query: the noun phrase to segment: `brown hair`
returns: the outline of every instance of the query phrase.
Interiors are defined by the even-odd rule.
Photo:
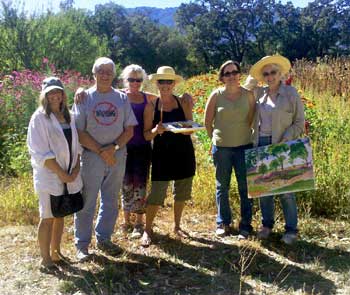
[[[67,104],[67,98],[66,94],[63,90],[59,90],[62,91],[63,99],[60,106],[60,111],[62,112],[65,119],[68,124],[72,123],[71,122],[71,118]],[[42,106],[47,117],[50,117],[50,115],[52,112],[52,111],[48,102],[47,95],[49,92],[45,94],[42,92],[39,97],[39,102],[41,106]]]
[[[218,75],[218,79],[221,83],[222,81],[223,76],[224,72],[224,69],[229,65],[235,65],[238,71],[241,72],[241,68],[238,62],[237,61],[229,60],[225,62],[220,66]]]

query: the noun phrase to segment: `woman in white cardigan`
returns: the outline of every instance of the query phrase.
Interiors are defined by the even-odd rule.
[[[64,222],[63,218],[54,218],[51,210],[50,195],[62,195],[65,182],[69,193],[76,193],[82,189],[82,181],[80,175],[80,158],[81,148],[79,144],[77,132],[76,128],[68,109],[66,101],[67,100],[63,85],[59,79],[55,77],[48,77],[43,82],[40,97],[40,106],[34,113],[31,118],[28,129],[27,143],[31,159],[33,170],[34,188],[39,198],[39,204],[40,220],[38,230],[38,237],[41,255],[42,259],[41,264],[41,270],[46,271],[53,271],[58,268],[54,265],[61,260],[62,256],[60,250],[61,237],[63,232]]]

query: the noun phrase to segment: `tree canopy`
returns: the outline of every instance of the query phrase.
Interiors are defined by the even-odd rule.
[[[74,0],[61,0],[60,11],[56,13],[50,11],[40,14],[28,15],[13,6],[10,1],[1,0],[0,11],[0,65],[3,74],[19,69],[40,69],[43,57],[55,64],[59,70],[74,69],[85,74],[90,73],[91,64],[96,57],[106,55],[112,58],[120,68],[132,63],[139,63],[149,72],[154,72],[159,65],[171,65],[180,73],[186,76],[208,71],[219,66],[224,60],[233,59],[246,64],[251,64],[263,56],[278,53],[292,60],[303,58],[315,59],[325,55],[335,56],[350,54],[350,0],[317,0],[310,2],[306,8],[297,8],[290,2],[283,4],[274,0],[194,0],[187,4],[181,4],[175,15],[177,27],[166,27],[151,19],[139,9],[133,14],[128,14],[124,7],[111,2],[104,4],[96,5],[94,11],[90,11],[74,8]]]

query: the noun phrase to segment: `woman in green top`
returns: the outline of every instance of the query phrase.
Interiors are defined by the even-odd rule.
[[[216,192],[217,214],[217,225],[216,234],[221,236],[229,234],[232,218],[229,200],[229,190],[232,171],[232,167],[234,168],[240,197],[241,217],[239,228],[239,239],[246,239],[252,230],[251,222],[252,216],[252,200],[248,199],[245,161],[244,156],[244,150],[248,148],[252,147],[252,135],[251,128],[253,121],[255,109],[255,102],[253,93],[245,89],[240,86],[240,76],[241,70],[238,62],[229,60],[225,62],[219,69],[219,80],[224,83],[224,87],[219,88],[213,91],[207,102],[205,112],[205,124],[208,135],[212,140],[213,146],[212,151],[216,173]]]

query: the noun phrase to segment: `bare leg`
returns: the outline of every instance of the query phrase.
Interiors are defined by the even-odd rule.
[[[146,224],[144,232],[142,238],[141,242],[142,246],[146,247],[150,245],[151,241],[152,228],[154,219],[156,215],[159,208],[159,205],[147,205],[146,210]]]
[[[185,205],[185,202],[183,202],[175,201],[174,206],[174,219],[175,225],[174,230],[181,230],[180,224],[181,222],[182,213]]]
[[[131,217],[130,211],[123,210],[125,211],[123,211],[124,213],[124,223],[125,225],[129,225],[130,223],[130,215]]]
[[[59,261],[60,259],[60,246],[63,232],[64,224],[64,218],[54,218],[53,221],[52,231],[51,238],[51,255],[52,261]]]
[[[52,262],[50,254],[50,247],[52,228],[53,222],[53,218],[47,218],[45,219],[40,219],[39,225],[38,228],[38,238],[41,256],[42,260],[41,264],[47,266],[53,265],[52,264]]]
[[[136,225],[142,225],[143,223],[143,214],[136,214]]]

